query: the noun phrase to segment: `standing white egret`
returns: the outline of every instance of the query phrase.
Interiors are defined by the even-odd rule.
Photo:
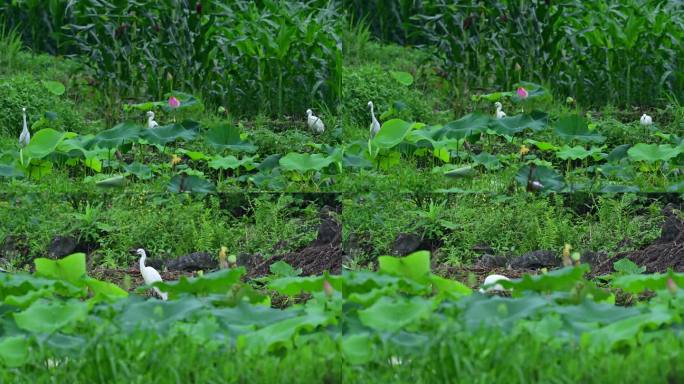
[[[496,118],[499,119],[506,117],[506,113],[502,111],[502,105],[500,102],[496,102],[495,104],[496,110]]]
[[[504,289],[500,284],[495,284],[497,282],[502,280],[509,281],[511,280],[505,276],[496,274],[493,274],[486,277],[482,285],[484,286],[488,286],[493,284],[495,285],[489,287],[485,289],[481,287],[479,291],[483,293],[493,291],[503,291]]]
[[[643,114],[640,119],[640,121],[641,125],[645,126],[649,126],[653,124],[652,117],[646,114]]]
[[[149,285],[155,282],[159,281],[163,281],[158,271],[152,267],[146,267],[145,264],[146,256],[146,252],[142,249],[137,249],[136,253],[141,256],[139,263],[140,271],[146,284]],[[168,298],[168,294],[161,291],[158,287],[153,287],[153,290],[160,296],[162,300],[166,301]]]
[[[315,133],[321,134],[325,131],[325,127],[323,121],[318,117],[313,115],[313,113],[311,109],[307,109],[306,113],[307,115],[307,123],[310,129]]]
[[[371,138],[376,136],[378,132],[379,132],[381,127],[380,124],[376,118],[374,114],[374,106],[372,101],[368,101],[368,106],[370,107],[371,117],[372,120],[370,126],[370,132]]]
[[[23,147],[27,146],[29,144],[30,140],[30,133],[28,129],[26,115],[26,108],[22,108],[23,114],[23,129],[19,137],[19,144]]]
[[[159,126],[159,125],[154,119],[155,115],[154,112],[150,111],[148,111],[146,115],[147,115],[148,120],[147,121],[147,127],[150,128],[155,128]]]

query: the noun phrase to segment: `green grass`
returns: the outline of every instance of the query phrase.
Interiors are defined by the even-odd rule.
[[[488,245],[499,255],[519,256],[527,252],[538,250],[551,250],[560,255],[564,244],[569,243],[579,252],[606,252],[611,255],[621,251],[638,249],[658,238],[663,217],[660,213],[661,204],[658,200],[632,195],[560,195],[541,198],[522,195],[502,196],[475,194],[366,194],[346,199],[342,219],[345,225],[345,241],[349,252],[357,264],[362,264],[389,253],[393,242],[399,233],[415,233],[429,243],[437,244],[439,248],[435,257],[450,264],[469,264],[481,255],[473,249],[478,245]],[[628,246],[620,245],[628,239]]]

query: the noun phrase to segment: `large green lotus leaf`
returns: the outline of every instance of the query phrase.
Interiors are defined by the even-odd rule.
[[[382,149],[389,149],[394,147],[402,142],[406,136],[416,125],[399,119],[391,119],[383,124],[380,131],[371,141],[372,146]]]
[[[60,96],[65,93],[65,86],[61,83],[57,81],[44,81],[46,80],[42,81],[43,86],[51,93],[55,95]]]
[[[465,116],[458,120],[447,123],[439,131],[435,133],[435,139],[440,139],[445,137],[451,139],[460,139],[467,138],[473,135],[486,131],[491,121],[491,117],[487,115],[479,113],[473,113]]]
[[[639,143],[631,147],[627,152],[631,161],[642,161],[650,163],[658,161],[667,161],[677,156],[682,153],[682,149],[678,147],[675,147],[669,144],[660,144],[662,145]]]
[[[104,188],[115,188],[124,186],[126,183],[126,177],[122,175],[117,175],[106,179],[101,180],[97,182],[96,181],[96,186]]]
[[[557,157],[563,160],[572,159],[572,160],[583,159],[587,158],[591,153],[582,146],[577,146],[571,147],[567,145],[563,145],[557,153]]]
[[[158,330],[162,330],[177,322],[189,319],[196,319],[206,315],[207,304],[194,297],[187,297],[182,300],[163,301],[156,299],[150,299],[143,301],[119,300],[121,306],[115,319],[122,329],[133,331],[138,328]]]
[[[47,298],[51,297],[55,295],[55,290],[50,288],[42,288],[29,291],[22,295],[7,295],[4,299],[5,304],[24,309],[30,306],[34,302],[42,298]]]
[[[29,144],[23,150],[23,154],[24,158],[40,159],[54,152],[59,144],[63,139],[65,135],[65,132],[60,132],[50,128],[46,128],[37,132],[32,136]]]
[[[138,124],[130,122],[126,122],[119,124],[112,128],[98,133],[88,144],[90,146],[97,146],[103,148],[117,148],[125,142],[131,142],[136,140],[141,136],[143,128]]]
[[[85,253],[76,253],[59,260],[53,260],[45,258],[38,258],[34,260],[36,272],[34,273],[38,276],[53,278],[59,280],[64,280],[77,285],[86,274],[86,270]]]
[[[19,169],[18,169],[13,166],[0,164],[0,177],[2,177],[19,178],[24,177],[24,172]]]
[[[416,324],[421,320],[430,316],[432,312],[433,301],[419,296],[416,296],[409,299],[400,297],[388,297],[384,296],[377,301],[370,307],[366,309],[358,311],[359,320],[365,325],[373,329],[380,331],[384,331],[395,332],[412,324]]]
[[[210,168],[215,169],[236,169],[240,167],[243,167],[249,170],[254,168],[254,161],[255,157],[246,157],[239,159],[234,156],[230,155],[225,157],[219,156],[215,156],[208,164]]]
[[[628,156],[628,151],[631,147],[631,145],[629,144],[623,144],[616,147],[608,154],[607,159],[608,162],[618,162]]]
[[[28,361],[29,355],[29,343],[25,336],[12,336],[8,337],[0,338],[0,359],[4,364],[6,366],[11,368],[15,367],[19,367],[23,365]]]
[[[321,154],[296,153],[292,152],[279,159],[280,166],[283,170],[290,171],[295,171],[303,173],[313,170],[320,170],[332,164],[334,160],[333,157]]]
[[[194,175],[179,174],[174,176],[170,181],[167,187],[167,191],[179,193],[181,192],[204,193],[212,193],[216,192],[216,186],[210,181]]]
[[[142,180],[147,180],[152,178],[152,170],[148,166],[143,164],[139,162],[134,162],[124,166],[124,170],[129,173],[134,175],[138,178]]]
[[[250,143],[244,142],[241,138],[241,133],[238,127],[227,123],[223,123],[218,125],[213,126],[209,131],[206,138],[207,142],[212,146],[221,149],[225,148],[237,151],[250,152],[256,151],[256,147]]]
[[[680,273],[668,273],[664,274],[656,273],[651,274],[635,274],[620,276],[611,281],[611,285],[612,287],[621,289],[629,293],[639,294],[647,290],[655,291],[664,290],[667,288],[667,281],[671,278],[679,287],[684,287],[684,274]]]
[[[359,334],[345,335],[340,344],[341,351],[345,360],[352,364],[363,364],[372,360],[375,355],[374,346],[370,334],[366,333],[357,333]]]
[[[483,295],[472,295],[461,299],[460,305],[465,306],[463,317],[465,321],[466,326],[471,329],[478,329],[484,326],[500,326],[506,328],[512,327],[515,324],[524,319],[533,318],[546,311],[550,304],[549,300],[538,296],[529,296],[518,298],[511,300],[510,298],[496,297],[489,298]]]
[[[526,115],[521,115],[523,114],[509,117],[505,117],[501,119],[490,120],[492,121],[493,128],[498,134],[512,136],[527,129],[537,132],[544,130],[547,126],[547,121],[548,117],[546,114]]]
[[[421,129],[415,129],[410,131],[405,138],[405,141],[411,143],[416,144],[419,146],[432,146],[434,149],[436,143],[441,141],[435,138],[440,130],[444,127],[440,125],[436,125],[434,126],[428,126]],[[430,143],[425,145],[423,142]]]
[[[408,278],[421,283],[425,283],[428,282],[430,273],[430,253],[427,251],[419,251],[403,257],[384,256],[378,257],[379,267],[379,272],[389,274],[395,276]]]
[[[223,308],[211,310],[211,313],[226,324],[242,326],[249,326],[261,328],[274,323],[297,316],[297,313],[293,311],[286,311],[259,305],[251,305],[245,302],[240,302],[234,307]]]
[[[161,126],[151,129],[145,129],[142,133],[142,137],[152,144],[165,145],[171,142],[181,139],[187,141],[193,140],[196,136],[197,132],[187,129],[181,124],[174,124],[170,125]]]
[[[513,288],[514,294],[519,295],[524,291],[545,292],[549,292],[568,291],[574,288],[578,282],[584,281],[584,274],[589,271],[588,265],[583,264],[577,267],[567,267],[544,274],[533,276],[527,274],[517,281],[503,281],[499,283],[505,288]]]
[[[437,291],[442,292],[449,296],[454,297],[458,297],[471,294],[472,290],[467,286],[457,281],[448,279],[435,275],[431,275],[430,280]]]
[[[562,139],[566,141],[570,141],[575,140],[583,142],[592,142],[601,143],[605,141],[605,137],[596,132],[590,130],[585,119],[578,115],[569,115],[560,118],[555,127],[556,134]]]
[[[84,281],[88,288],[92,291],[94,295],[95,301],[106,300],[115,300],[120,298],[124,298],[128,296],[128,292],[124,290],[115,284],[108,282],[102,281],[89,277],[87,277]]]
[[[289,296],[294,296],[303,292],[308,293],[323,291],[324,281],[327,280],[335,290],[341,290],[343,286],[343,280],[338,276],[328,276],[322,275],[320,276],[294,277],[284,277],[273,280],[268,285],[269,289],[275,290],[281,294]]]
[[[397,81],[401,84],[407,86],[408,86],[412,85],[414,80],[413,76],[409,73],[408,72],[396,71],[390,71],[390,75]]]
[[[535,167],[530,176],[530,165],[525,165],[519,169],[515,177],[516,181],[522,185],[527,187],[528,181],[537,181],[542,184],[541,190],[560,191],[565,187],[564,178],[557,172],[551,168],[540,166]]]
[[[658,329],[661,325],[673,322],[673,314],[663,308],[659,308],[649,313],[645,313],[617,321],[595,330],[582,335],[581,342],[583,348],[591,349],[598,348],[605,350],[609,350],[614,348],[620,343],[624,343],[636,347],[636,342],[640,333],[645,329]]]
[[[585,300],[577,305],[573,305],[559,306],[553,310],[562,316],[567,321],[573,323],[599,323],[605,325],[640,314],[640,310],[636,308],[618,307],[613,304],[603,303],[597,303],[591,300]]]
[[[558,151],[560,148],[552,143],[539,141],[531,139],[526,139],[523,143],[533,145],[542,151]]]
[[[169,297],[176,297],[182,294],[189,294],[205,296],[209,294],[218,293],[228,293],[233,287],[233,285],[240,282],[240,278],[245,272],[244,266],[234,269],[225,269],[203,275],[203,276],[189,278],[183,275],[178,281],[154,283],[162,291],[169,293]]]
[[[194,161],[201,160],[210,160],[211,158],[203,152],[186,150],[186,149],[179,148],[176,152],[183,154],[187,156],[192,160]]]
[[[66,301],[49,301],[42,299],[35,302],[27,309],[14,315],[15,322],[19,328],[32,332],[41,333],[52,333],[58,331],[67,332],[78,323],[86,319],[88,311],[88,304],[77,299],[73,299]]]
[[[64,153],[72,157],[76,157],[81,156],[86,157],[89,152],[86,148],[91,141],[96,137],[91,134],[87,135],[80,135],[75,137],[69,138],[65,137],[65,139],[57,146],[56,150],[60,152]]]
[[[256,331],[240,335],[237,340],[237,346],[239,351],[244,350],[250,353],[258,354],[262,354],[272,349],[280,347],[285,348],[291,347],[294,340],[295,335],[316,329],[316,328],[329,324],[335,320],[331,313],[320,311],[311,311],[304,315],[287,319],[281,321],[267,326]]]
[[[481,152],[480,154],[472,156],[473,160],[478,164],[482,165],[488,170],[495,170],[501,168],[501,164],[497,156],[490,154],[486,152]]]

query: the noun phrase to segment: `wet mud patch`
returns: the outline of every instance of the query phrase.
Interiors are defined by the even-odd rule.
[[[317,237],[310,245],[299,251],[276,255],[263,261],[262,255],[239,255],[238,264],[246,267],[248,271],[246,278],[254,278],[270,274],[270,267],[274,262],[284,261],[296,269],[302,268],[302,276],[319,275],[327,271],[332,274],[340,274],[344,255],[341,244],[342,232],[342,226],[336,218],[334,209],[328,206],[324,206],[319,213],[320,221]]]
[[[621,259],[626,258],[641,266],[645,267],[645,273],[661,273],[671,269],[676,272],[684,272],[684,221],[680,218],[680,214],[673,204],[668,204],[662,211],[665,219],[661,229],[661,236],[653,243],[639,250],[628,252],[621,252],[601,262],[592,269],[592,274],[596,276],[611,273],[613,272],[613,264]]]

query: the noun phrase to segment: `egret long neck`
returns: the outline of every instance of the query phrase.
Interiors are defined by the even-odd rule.
[[[143,253],[139,261],[140,272],[141,270],[142,272],[145,268],[145,264],[146,254]]]
[[[371,111],[372,120],[377,120],[374,114],[374,107],[372,103],[370,107]]]
[[[26,114],[25,109],[23,112],[23,128],[26,129],[27,129],[27,125]]]

